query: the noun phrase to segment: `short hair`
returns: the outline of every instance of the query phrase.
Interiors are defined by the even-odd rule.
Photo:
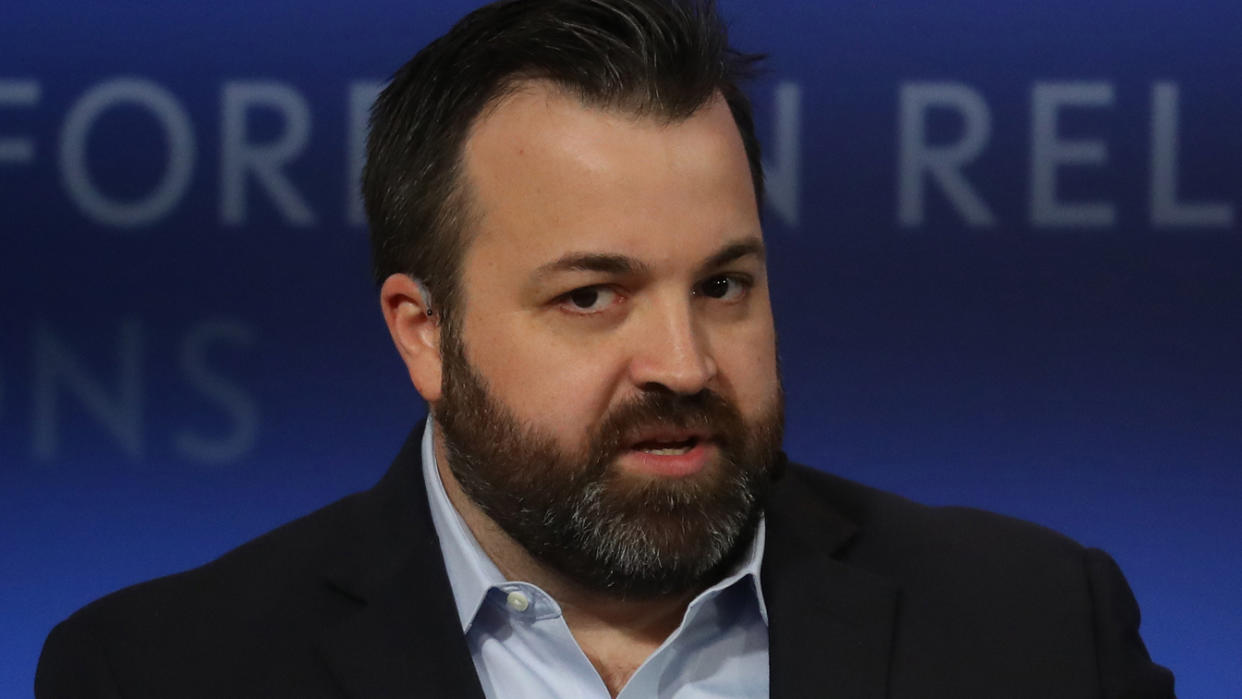
[[[377,284],[396,273],[408,274],[425,284],[442,316],[457,305],[459,268],[467,243],[471,204],[462,171],[464,144],[476,119],[490,106],[526,81],[546,80],[588,106],[620,110],[673,123],[690,117],[719,93],[724,98],[737,125],[748,158],[757,202],[763,198],[763,173],[750,104],[738,84],[751,76],[760,56],[740,53],[728,46],[727,32],[711,0],[502,0],[473,11],[399,69],[373,105],[362,186],[371,235],[373,270]]]

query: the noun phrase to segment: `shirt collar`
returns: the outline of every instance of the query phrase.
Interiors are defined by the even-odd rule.
[[[463,631],[468,631],[489,590],[507,580],[483,550],[448,497],[439,473],[434,449],[432,419],[428,416],[421,444],[423,472],[433,523],[439,542]],[[726,576],[697,596],[689,605],[693,609],[743,579],[749,579],[763,622],[768,624],[768,614],[762,591],[760,573],[766,538],[766,522],[761,516],[746,555],[738,561]]]
[[[462,518],[448,498],[440,476],[434,451],[432,419],[428,417],[421,444],[423,472],[433,523],[439,542],[463,631],[468,630],[489,589],[504,582],[504,576],[482,549]]]

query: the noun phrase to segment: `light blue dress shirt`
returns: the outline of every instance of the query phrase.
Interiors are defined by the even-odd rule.
[[[424,476],[432,515],[463,630],[487,699],[609,699],[607,686],[571,634],[556,600],[528,581],[507,581],[483,550],[449,500],[437,471],[430,418],[421,443]],[[769,685],[767,612],[760,589],[760,567],[764,547],[765,525],[761,520],[749,551],[732,572],[691,601],[680,625],[629,679],[617,699],[720,699],[728,697],[767,698]]]

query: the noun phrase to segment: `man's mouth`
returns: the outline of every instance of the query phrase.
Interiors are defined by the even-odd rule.
[[[709,464],[714,453],[712,436],[710,432],[667,426],[650,426],[632,433],[628,442],[628,458],[623,458],[623,462],[630,468],[650,476],[677,478],[689,476],[699,472]]]
[[[674,456],[688,454],[701,440],[697,436],[678,441],[665,441],[649,440],[636,443],[632,448],[645,453],[660,456]]]

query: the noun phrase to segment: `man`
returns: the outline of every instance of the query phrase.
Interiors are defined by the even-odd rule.
[[[759,214],[763,182],[748,104],[737,86],[752,59],[731,52],[710,5],[659,0],[519,0],[481,8],[405,65],[376,103],[364,182],[383,314],[395,345],[430,411],[380,484],[245,545],[203,568],[122,591],[84,609],[52,631],[35,681],[39,696],[866,697],[1171,697],[1172,676],[1151,662],[1137,633],[1138,609],[1111,559],[1033,526],[974,511],[926,508],[786,462],[781,454],[782,400]]]

